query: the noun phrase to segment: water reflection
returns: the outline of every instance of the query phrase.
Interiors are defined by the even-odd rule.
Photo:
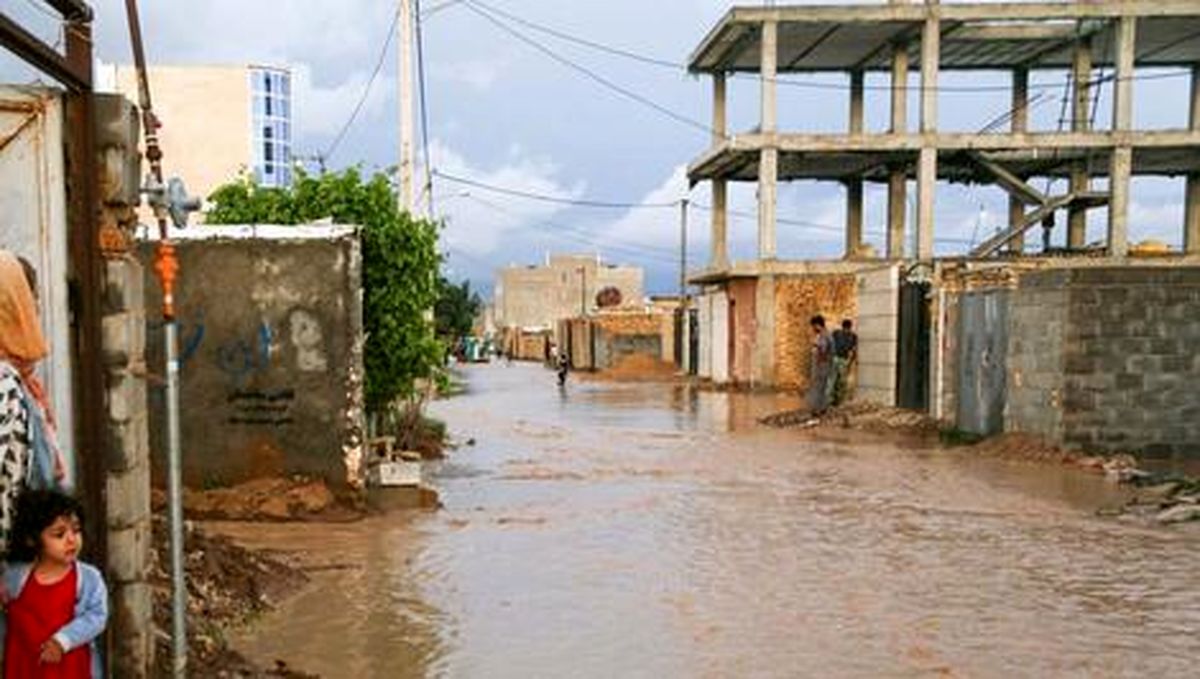
[[[470,368],[471,393],[434,406],[456,433],[479,441],[434,470],[446,508],[437,514],[379,520],[318,534],[365,568],[336,573],[245,640],[260,657],[274,653],[329,676],[603,677],[620,676],[1190,676],[1200,652],[1200,575],[1192,566],[1199,541],[1194,533],[1140,528],[1094,517],[1095,508],[1120,501],[1120,494],[1098,478],[1052,467],[974,459],[955,452],[903,448],[863,433],[819,440],[753,425],[760,415],[797,405],[796,397],[743,396],[668,385],[571,382],[561,396],[550,373],[532,366]]]

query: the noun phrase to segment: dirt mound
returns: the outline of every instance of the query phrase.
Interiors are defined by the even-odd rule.
[[[644,354],[629,354],[619,359],[613,367],[598,372],[593,375],[599,379],[618,381],[660,381],[673,379],[677,370],[675,366],[658,358]]]
[[[361,511],[338,499],[324,481],[295,477],[290,479],[272,478],[255,479],[232,487],[203,490],[184,489],[184,510],[188,518],[210,520],[259,521],[347,520],[361,517]],[[155,490],[154,505],[157,510],[165,507],[165,494]]]
[[[188,590],[187,613],[189,649],[189,669],[192,676],[225,677],[304,677],[313,676],[289,670],[284,663],[268,670],[257,668],[228,647],[224,631],[271,609],[286,596],[307,582],[307,576],[295,565],[280,555],[243,548],[224,537],[210,535],[191,526],[185,537],[185,566]],[[170,642],[170,588],[168,531],[164,520],[156,518],[154,522],[154,560],[151,572],[154,602],[154,620],[159,632],[156,659],[159,676],[169,676]]]

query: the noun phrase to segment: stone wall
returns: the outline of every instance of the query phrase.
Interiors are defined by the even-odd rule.
[[[858,308],[856,278],[852,275],[810,275],[806,276],[779,276],[776,281],[776,328],[775,337],[776,371],[775,386],[784,389],[807,389],[811,366],[813,334],[809,322],[812,316],[819,314],[824,316],[830,333],[839,327],[842,319],[856,320]]]
[[[1200,309],[1200,267],[1110,267],[1037,272],[1024,275],[1012,301],[1009,349],[1009,394],[1006,422],[1008,430],[1037,432],[1065,444],[1093,451],[1130,451],[1153,457],[1200,457]]]
[[[209,227],[190,231],[188,239],[176,243],[181,267],[177,295],[184,473],[186,483],[193,486],[234,483],[257,477],[298,474],[320,477],[338,487],[360,483],[362,342],[361,262],[357,232],[347,227],[275,227],[273,231],[239,227]],[[162,463],[164,414],[161,388],[152,390],[151,439],[156,461]],[[162,366],[162,324],[152,316],[147,323],[147,352],[152,371]],[[160,286],[149,279],[145,287],[148,309],[159,309]],[[150,262],[153,242],[142,247],[142,262]]]

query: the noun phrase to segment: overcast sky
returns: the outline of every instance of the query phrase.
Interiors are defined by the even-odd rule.
[[[500,29],[460,1],[422,0],[432,165],[441,172],[539,194],[611,202],[672,202],[685,195],[685,165],[709,145],[708,133],[607,89]],[[296,154],[324,153],[361,96],[378,59],[395,9],[395,0],[211,0],[186,4],[170,0],[141,0],[147,55],[152,63],[267,63],[291,66],[296,82]],[[645,266],[650,292],[673,292],[678,279],[679,209],[672,208],[623,210],[573,207],[516,198],[435,179],[435,204],[448,223],[442,240],[450,274],[489,290],[496,266],[539,262],[548,250],[600,252],[610,261]],[[682,62],[731,4],[719,0],[482,0],[516,16],[599,43],[666,60]],[[565,42],[504,19],[513,29],[683,118],[710,120],[710,81]],[[806,223],[779,225],[780,257],[836,257],[841,252],[845,197],[837,183],[780,185],[780,217]],[[397,163],[396,58],[393,47],[358,119],[328,162],[335,168],[357,164],[373,170]],[[961,251],[1005,222],[1006,199],[999,189],[942,184],[937,195],[938,252]],[[1132,216],[1134,241],[1151,236],[1178,244],[1182,212],[1182,180],[1135,180]],[[841,130],[845,123],[847,97],[843,91],[780,87],[780,128],[799,130]],[[1136,82],[1135,122],[1153,128],[1186,124],[1186,78]],[[975,130],[1008,110],[1007,93],[943,93],[939,123],[944,129]],[[95,0],[98,57],[107,62],[131,61],[122,0]],[[757,123],[757,85],[742,81],[730,85],[731,131],[745,130]],[[54,24],[31,7],[40,0],[0,0],[0,7],[55,42]],[[880,248],[886,198],[884,187],[867,187],[867,238]],[[753,257],[756,227],[752,218],[733,217],[730,230],[732,255],[737,259]],[[708,212],[692,210],[689,246],[694,267],[707,259]],[[1033,110],[1033,126],[1052,130],[1058,123],[1059,91]],[[868,128],[883,129],[887,95],[868,93]],[[733,209],[753,213],[755,187],[739,185],[730,191]],[[1007,83],[1004,74],[942,75],[944,83]],[[30,78],[6,56],[0,67],[9,80]],[[1095,214],[1088,239],[1103,238],[1103,217]],[[689,196],[700,205],[709,203],[707,188],[699,185]],[[1035,74],[1034,82],[1061,82],[1062,74]],[[1108,117],[1108,98],[1101,96],[1100,119]]]

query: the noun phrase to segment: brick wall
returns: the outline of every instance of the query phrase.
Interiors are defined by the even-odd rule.
[[[1008,429],[1041,433],[1065,444],[1095,451],[1131,451],[1154,457],[1200,457],[1200,342],[1200,268],[1113,267],[1040,272],[1024,275],[1013,299],[1009,362]]]
[[[813,337],[809,322],[813,315],[822,314],[825,318],[830,332],[837,328],[843,318],[857,319],[857,278],[853,275],[811,275],[807,276],[781,276],[776,281],[776,316],[775,321],[776,387],[806,390],[811,366],[811,352]]]

